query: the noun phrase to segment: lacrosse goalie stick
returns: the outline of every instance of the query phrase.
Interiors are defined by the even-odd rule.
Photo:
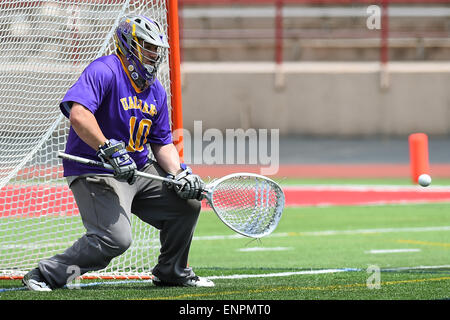
[[[247,237],[256,238],[261,238],[270,234],[277,226],[281,218],[285,202],[285,197],[282,189],[276,182],[264,176],[252,173],[234,173],[213,181],[205,186],[202,192],[203,196],[221,221],[232,230]],[[112,166],[102,162],[71,155],[60,152],[57,157],[97,167],[113,170]],[[136,170],[135,174],[142,177],[174,184],[181,185],[182,183],[178,181],[142,172]]]

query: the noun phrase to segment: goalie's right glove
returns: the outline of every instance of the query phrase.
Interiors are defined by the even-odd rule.
[[[181,164],[181,168],[184,169],[182,172],[175,176],[169,174],[167,177],[173,179],[182,183],[181,185],[173,184],[173,188],[178,196],[183,199],[196,199],[201,201],[203,198],[202,192],[205,186],[205,184],[199,176],[195,174],[192,174],[192,169],[184,164]]]
[[[97,155],[102,161],[102,162],[110,164],[114,170],[114,175],[117,180],[122,181],[126,181],[131,185],[135,182],[136,178],[135,173],[137,167],[134,161],[130,156],[126,150],[124,142],[111,139],[107,140],[103,146],[99,146],[99,150],[97,151]]]

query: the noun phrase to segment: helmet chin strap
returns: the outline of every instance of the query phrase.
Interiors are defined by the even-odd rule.
[[[137,87],[142,90],[147,86],[147,81],[139,75],[137,71],[135,70],[134,66],[130,64],[128,67],[128,70],[132,79]]]

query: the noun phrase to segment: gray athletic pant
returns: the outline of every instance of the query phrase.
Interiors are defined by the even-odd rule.
[[[73,266],[78,266],[80,274],[105,268],[113,258],[122,254],[129,248],[132,240],[130,218],[131,213],[135,214],[142,220],[160,230],[161,249],[157,264],[153,269],[152,273],[163,281],[175,283],[181,283],[195,275],[191,268],[187,267],[188,255],[194,231],[200,211],[200,202],[196,200],[184,200],[178,197],[174,191],[161,182],[137,176],[136,182],[131,186],[126,182],[121,182],[110,176],[97,175],[89,177],[79,177],[72,181],[68,180],[78,206],[83,223],[87,232],[71,246],[62,253],[39,262],[38,266],[43,276],[53,289],[66,285],[68,279],[73,273]],[[148,173],[163,176],[167,175],[155,161],[141,170]]]

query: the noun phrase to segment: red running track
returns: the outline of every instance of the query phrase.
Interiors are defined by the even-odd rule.
[[[416,187],[368,186],[298,186],[284,188],[286,199],[286,206],[331,206],[354,205],[391,204],[414,203],[450,202],[450,188],[430,187],[426,188]],[[34,186],[6,186],[0,190],[0,217],[14,216],[19,217],[37,217],[43,215],[58,215],[65,216],[78,215],[78,210],[71,192],[67,186],[49,185]]]
[[[370,186],[306,186],[302,187],[285,187],[286,206],[324,206],[363,205],[415,203],[450,202],[450,188],[428,187],[429,188],[415,187]]]
[[[202,177],[221,177],[227,174],[238,172],[251,172],[279,178],[407,178],[411,176],[411,169],[409,164],[387,164],[371,163],[361,164],[356,163],[352,164],[283,164],[276,166],[268,174],[261,171],[268,170],[269,166],[249,165],[191,165],[194,172]],[[61,178],[63,170],[61,166],[37,166],[25,168],[17,173],[18,176],[23,176],[23,179],[29,179],[43,177]],[[450,178],[450,163],[430,163],[430,175],[434,178]]]

